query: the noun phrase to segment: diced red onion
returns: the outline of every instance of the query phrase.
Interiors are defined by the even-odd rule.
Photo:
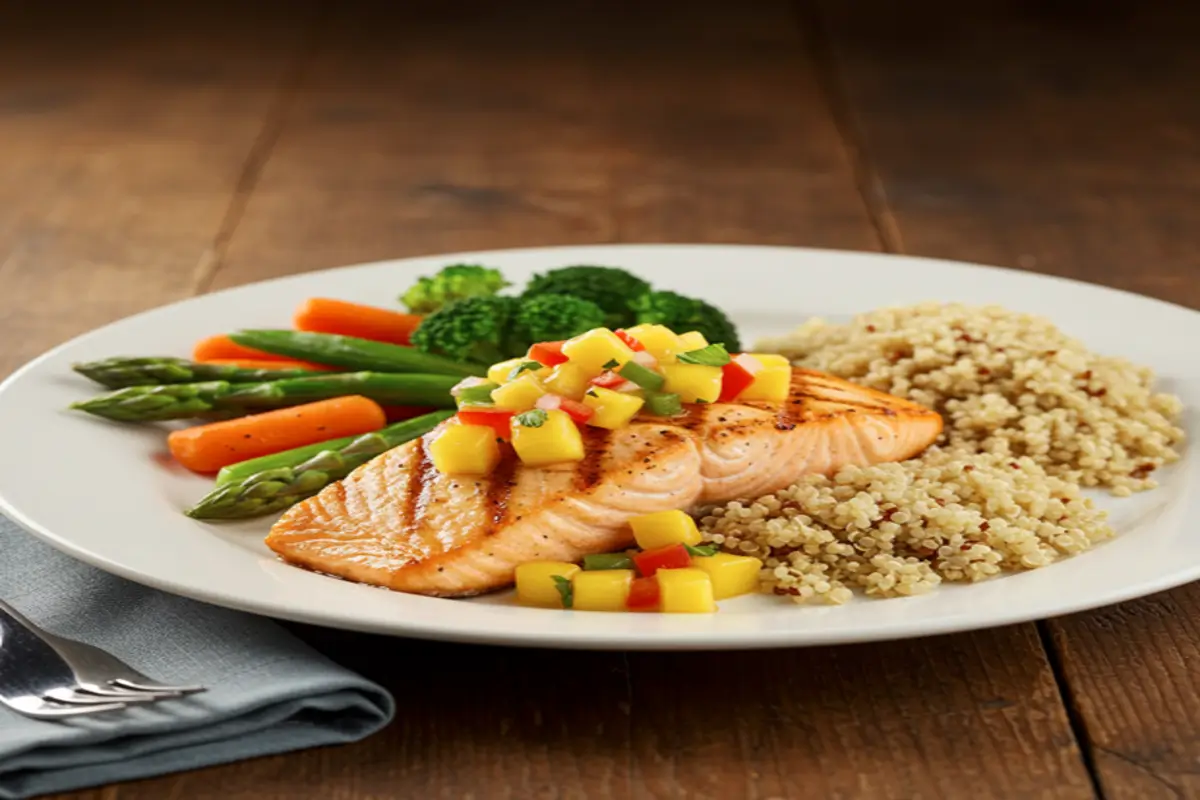
[[[657,368],[658,364],[657,360],[652,354],[647,351],[638,351],[633,354],[632,360],[636,363],[644,367],[651,369]]]

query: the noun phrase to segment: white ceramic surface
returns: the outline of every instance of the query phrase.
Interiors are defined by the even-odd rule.
[[[1193,524],[1200,484],[1194,456],[1159,474],[1163,487],[1129,500],[1099,499],[1111,511],[1120,536],[1078,557],[1044,569],[969,586],[947,586],[922,597],[881,601],[858,599],[842,607],[803,607],[765,596],[724,601],[719,614],[699,616],[611,614],[530,609],[514,606],[507,594],[467,601],[410,596],[324,577],[281,564],[260,543],[273,518],[232,525],[213,525],[191,520],[180,512],[211,485],[167,462],[162,428],[120,426],[64,409],[96,388],[70,371],[70,363],[113,355],[187,354],[198,337],[240,327],[285,327],[299,300],[316,295],[387,304],[416,277],[458,260],[499,266],[518,285],[535,271],[571,263],[612,264],[632,269],[657,285],[709,298],[730,312],[749,343],[761,335],[783,333],[813,314],[839,319],[883,305],[933,300],[993,303],[1048,316],[1097,351],[1125,356],[1156,368],[1164,387],[1181,395],[1189,408],[1184,425],[1194,432],[1200,399],[1200,312],[1096,286],[993,268],[917,258],[771,247],[636,245],[552,248],[440,255],[304,274],[198,297],[125,319],[68,342],[28,364],[0,386],[0,509],[36,535],[85,562],[145,584],[209,602],[277,617],[342,628],[448,640],[558,647],[656,649],[760,648],[878,640],[960,631],[1059,615],[1134,598],[1200,578],[1200,530]]]

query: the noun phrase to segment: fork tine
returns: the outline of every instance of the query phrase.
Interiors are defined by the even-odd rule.
[[[104,705],[113,703],[114,699],[82,694],[69,687],[59,687],[42,693],[42,699],[50,702],[73,706]]]
[[[160,693],[167,695],[184,695],[205,692],[208,688],[201,686],[170,686],[166,685],[141,683],[122,679],[117,679],[109,682],[111,686],[131,690],[135,692]]]
[[[180,692],[134,690],[111,686],[104,686],[88,683],[82,683],[78,689],[80,693],[115,701],[142,702],[180,696]]]
[[[32,696],[27,696],[20,698],[0,699],[0,702],[17,712],[29,717],[37,719],[53,719],[94,714],[114,710],[121,710],[128,707],[123,703],[114,703],[74,706],[53,704]]]
[[[42,696],[47,699],[71,705],[102,704],[115,702],[134,703],[152,702],[164,698],[159,695],[129,692],[106,694],[93,693],[87,687],[60,687],[44,692]]]

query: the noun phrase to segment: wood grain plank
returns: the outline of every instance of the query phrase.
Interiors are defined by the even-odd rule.
[[[835,132],[803,62],[787,6],[768,3],[750,14],[714,4],[612,4],[603,8],[542,2],[511,8],[477,2],[450,7],[421,4],[375,13],[341,14],[329,25],[224,263],[211,284],[219,287],[298,271],[374,259],[481,248],[618,241],[756,241],[838,247],[870,244],[870,230],[857,197],[844,191],[848,168]]]
[[[967,15],[944,4],[920,4],[899,10],[876,5],[872,14],[861,14],[862,4],[826,4],[824,23],[834,42],[834,71],[850,113],[847,117],[906,251],[979,261],[1096,281],[1200,308],[1200,87],[1199,14],[1193,6],[1096,5],[995,3],[975,4]],[[1196,652],[1200,591],[1194,584],[1166,594],[1045,623],[1102,789],[1107,798],[1200,797],[1196,758],[1200,748],[1200,665]]]
[[[237,12],[232,4],[170,10],[155,4],[131,4],[81,8],[67,15],[45,6],[18,4],[0,27],[0,209],[0,281],[6,289],[0,311],[0,373],[4,373],[53,344],[113,319],[192,294],[196,269],[210,251],[272,97],[302,44],[303,6],[290,23]],[[231,14],[245,21],[247,27],[231,31]]]
[[[879,242],[855,188],[850,162],[786,4],[522,4],[520,9],[470,2],[449,10],[423,3],[385,12],[339,12],[330,19],[212,286],[221,286],[348,262],[436,251],[590,241],[755,241],[875,249]],[[398,692],[404,706],[396,725],[361,744],[122,787],[122,799],[156,797],[185,785],[188,797],[298,792],[315,780],[338,796],[535,797],[956,797],[965,784],[982,797],[1092,797],[1092,792],[1034,629],[1028,625],[985,634],[875,647],[750,654],[635,654],[570,654],[427,645],[348,636],[333,650],[327,632],[304,634]],[[429,665],[419,688],[392,664]],[[497,693],[496,687],[515,687],[517,698]]]

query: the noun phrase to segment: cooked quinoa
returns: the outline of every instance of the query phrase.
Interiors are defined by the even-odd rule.
[[[765,561],[763,589],[803,602],[844,603],[857,587],[873,598],[923,594],[945,581],[975,582],[1010,570],[1034,569],[1080,552],[1113,534],[1104,514],[1081,494],[1080,486],[1103,487],[1120,496],[1155,487],[1151,472],[1179,459],[1181,401],[1174,396],[1153,392],[1153,372],[1121,359],[1094,354],[1043,319],[998,308],[932,303],[865,313],[845,326],[812,319],[787,337],[758,343],[757,351],[784,353],[797,365],[820,370],[924,404],[942,413],[947,427],[939,444],[907,462],[847,468],[833,477],[811,476],[773,495],[700,510],[700,526],[706,540],[730,552],[752,555]]]
[[[986,452],[1007,456],[1030,456],[1050,474],[1086,487],[1105,487],[1121,497],[1157,485],[1149,476],[1157,468],[1180,459],[1175,447],[1185,436],[1178,423],[1183,407],[1177,396],[1153,392],[1154,372],[1122,359],[1094,354],[1042,318],[1001,308],[929,303],[910,307],[885,309],[861,315],[844,326],[813,318],[788,336],[759,343],[759,350],[782,353],[801,366],[828,372],[857,383],[915,401],[939,411],[947,422],[942,444],[963,453]]]
[[[876,597],[920,595],[944,581],[975,581],[1009,570],[1033,569],[1078,552],[1113,534],[1101,512],[1072,483],[1050,476],[1029,457],[1015,458],[992,454],[960,455],[935,447],[912,461],[841,470],[833,479],[815,474],[780,492],[746,503],[734,502],[703,510],[699,526],[706,540],[732,552],[763,559],[765,589],[800,601],[846,602],[855,586]]]

